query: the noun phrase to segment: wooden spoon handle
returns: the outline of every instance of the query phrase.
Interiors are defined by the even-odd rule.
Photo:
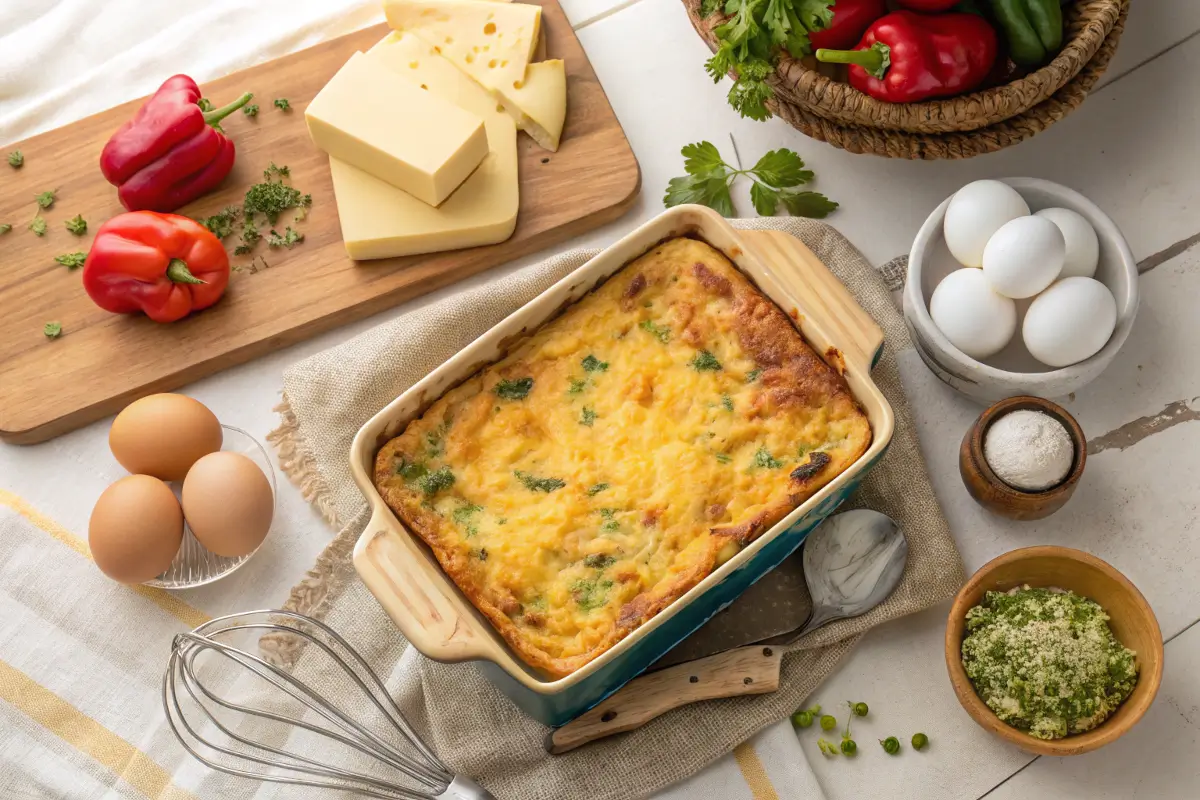
[[[595,707],[548,734],[544,746],[550,754],[561,754],[598,739],[637,728],[669,710],[701,700],[774,692],[778,688],[782,650],[776,647],[754,645],[735,649],[647,674],[635,679]]]

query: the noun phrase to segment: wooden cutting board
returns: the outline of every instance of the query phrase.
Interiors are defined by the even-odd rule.
[[[159,325],[142,316],[113,315],[95,307],[82,289],[80,275],[54,263],[55,255],[88,249],[99,225],[124,210],[98,168],[99,154],[108,137],[136,111],[141,99],[1,149],[23,151],[26,165],[15,171],[0,159],[0,221],[15,227],[0,239],[0,439],[14,443],[39,442],[109,415],[140,395],[166,391],[368,315],[515,258],[555,244],[617,218],[636,200],[641,178],[636,159],[583,50],[556,0],[533,0],[541,4],[548,57],[565,59],[568,82],[568,114],[560,152],[541,151],[524,133],[519,136],[521,199],[517,228],[510,241],[497,245],[432,255],[366,262],[350,261],[343,248],[327,159],[309,140],[303,115],[308,102],[355,50],[366,50],[389,31],[382,24],[202,85],[205,96],[219,106],[250,90],[261,110],[255,119],[236,112],[222,124],[239,149],[235,169],[219,190],[178,211],[192,217],[208,216],[228,205],[240,205],[247,186],[259,181],[269,162],[290,167],[292,185],[314,197],[310,215],[298,225],[306,240],[291,250],[269,250],[263,242],[255,251],[266,263],[243,256],[230,258],[235,270],[227,295],[214,307],[175,324]],[[42,215],[50,227],[42,239],[26,229],[36,210],[35,194],[57,189],[57,203]],[[67,232],[63,222],[81,213],[89,223],[89,233],[80,239]],[[64,333],[59,339],[47,340],[41,330],[48,321],[61,322]],[[271,106],[275,97],[289,98],[293,111],[285,113]]]

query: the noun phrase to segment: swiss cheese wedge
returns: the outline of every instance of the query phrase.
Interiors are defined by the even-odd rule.
[[[502,91],[501,98],[505,108],[517,123],[518,127],[529,134],[539,146],[551,151],[557,151],[562,133],[566,111],[566,79],[564,62],[559,59],[528,64],[525,78],[519,85]]]
[[[366,58],[395,72],[408,81],[483,118],[490,151],[476,170],[439,208],[434,208],[374,177],[336,159],[329,160],[345,246],[350,256],[358,261],[479,246],[503,241],[511,236],[516,224],[519,205],[518,166],[515,123],[498,107],[493,97],[416,36],[391,33],[368,52]]]
[[[395,31],[416,33],[483,87],[495,93],[521,83],[538,41],[542,9],[535,5],[493,2],[489,0],[385,0],[384,9],[388,22]]]

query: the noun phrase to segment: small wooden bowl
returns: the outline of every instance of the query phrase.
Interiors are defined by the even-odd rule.
[[[1161,682],[1164,656],[1161,632],[1154,613],[1138,589],[1114,567],[1084,551],[1054,546],[1038,546],[1014,550],[990,561],[977,571],[958,593],[949,615],[945,639],[946,662],[952,686],[962,706],[981,727],[1026,751],[1046,756],[1068,756],[1092,751],[1121,737],[1144,715],[1158,691]],[[1118,641],[1135,651],[1140,676],[1132,693],[1110,718],[1093,730],[1057,740],[1040,740],[1001,721],[978,697],[962,665],[961,652],[967,610],[979,604],[988,590],[1005,591],[1024,585],[1069,589],[1100,604],[1111,617],[1109,624]]]
[[[1074,418],[1060,406],[1042,398],[1030,396],[1017,396],[1000,401],[987,408],[967,431],[960,446],[959,461],[960,475],[970,495],[982,506],[993,513],[1007,518],[1024,521],[1041,519],[1059,510],[1069,499],[1073,493],[1086,464],[1087,441],[1082,430]],[[1065,426],[1072,439],[1075,453],[1071,469],[1061,483],[1043,491],[1025,491],[1013,487],[996,476],[984,457],[983,444],[987,431],[991,424],[1005,414],[1017,410],[1032,410],[1042,412],[1056,419]]]

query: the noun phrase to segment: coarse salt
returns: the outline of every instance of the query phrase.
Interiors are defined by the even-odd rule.
[[[984,442],[984,457],[991,469],[1001,480],[1017,489],[1032,491],[1045,490],[1058,484],[1068,475],[1074,460],[1074,446],[1070,434],[1061,422],[1042,412],[1030,410],[1017,410],[1004,415],[989,425]]]

